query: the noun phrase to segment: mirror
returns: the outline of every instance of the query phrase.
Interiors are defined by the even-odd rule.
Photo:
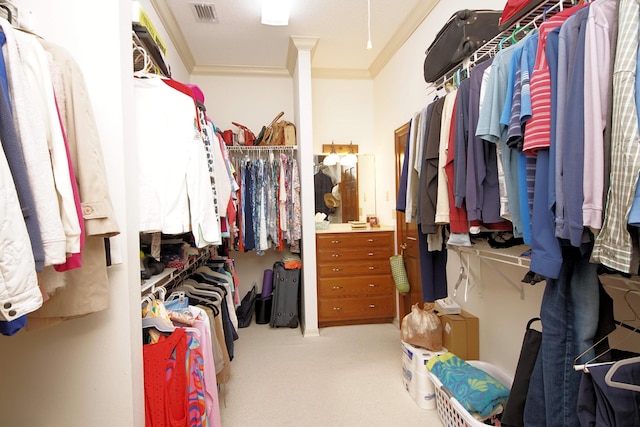
[[[346,166],[340,163],[330,166],[323,165],[323,161],[327,154],[314,155],[314,180],[316,211],[325,213],[331,223],[346,223],[350,221],[365,221],[368,215],[376,215],[375,190],[375,156],[371,154],[357,154],[358,162],[352,166]]]

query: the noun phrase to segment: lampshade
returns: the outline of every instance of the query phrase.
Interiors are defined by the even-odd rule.
[[[288,25],[289,16],[292,0],[262,0],[262,10],[261,23],[266,25],[277,26],[284,26]]]
[[[357,157],[354,152],[352,143],[351,141],[350,146],[349,153],[346,155],[342,157],[341,161],[340,161],[343,166],[349,167],[353,166],[358,163],[356,162],[358,161]]]
[[[340,162],[340,157],[336,152],[334,143],[332,142],[331,146],[331,150],[330,154],[325,157],[322,163],[326,166],[333,166]]]

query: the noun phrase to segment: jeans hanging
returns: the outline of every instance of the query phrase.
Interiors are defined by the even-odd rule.
[[[547,279],[540,314],[543,326],[542,342],[531,379],[524,414],[525,425],[529,427],[542,426],[550,427],[559,426],[579,426],[577,414],[577,398],[581,374],[573,369],[574,359],[590,347],[593,343],[598,325],[599,305],[599,283],[597,273],[598,265],[589,262],[590,252],[584,255],[579,248],[563,247],[563,262],[558,279]],[[578,363],[583,363],[594,357],[593,350],[586,353]]]

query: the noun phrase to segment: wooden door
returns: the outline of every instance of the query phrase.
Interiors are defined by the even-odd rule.
[[[342,222],[345,223],[349,221],[359,221],[359,206],[358,183],[357,164],[350,167],[343,167],[341,181],[342,209]]]
[[[397,253],[402,253],[410,285],[410,292],[399,294],[399,308],[398,317],[401,322],[405,315],[411,311],[411,306],[416,303],[422,303],[422,291],[420,271],[418,237],[417,226],[416,222],[406,223],[405,216],[403,212],[396,211],[396,228],[397,232],[396,249]],[[410,123],[407,123],[394,131],[395,147],[396,194],[397,196],[400,183],[401,175]]]

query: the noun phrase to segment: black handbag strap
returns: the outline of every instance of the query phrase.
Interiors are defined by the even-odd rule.
[[[531,325],[536,321],[540,321],[542,320],[538,317],[534,317],[536,318],[533,318],[528,321],[526,329],[528,330],[531,329]]]

